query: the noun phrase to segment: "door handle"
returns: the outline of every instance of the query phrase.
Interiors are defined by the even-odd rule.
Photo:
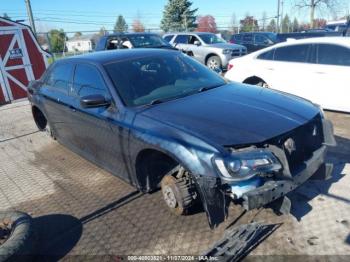
[[[72,106],[69,106],[70,110],[74,112],[76,112],[76,108]]]
[[[274,71],[276,69],[272,68],[267,68],[267,70]]]
[[[325,74],[325,72],[323,72],[322,72],[319,71],[314,73],[318,74]]]

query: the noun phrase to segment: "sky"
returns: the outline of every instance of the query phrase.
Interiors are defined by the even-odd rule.
[[[31,0],[33,14],[38,32],[46,32],[53,28],[63,28],[66,32],[89,31],[97,31],[103,26],[108,30],[112,29],[116,19],[119,14],[123,15],[130,26],[135,18],[139,18],[146,28],[158,28],[161,20],[164,6],[169,0],[60,0]],[[218,27],[227,27],[230,23],[232,19],[232,15],[235,14],[237,22],[247,14],[255,16],[258,20],[262,18],[263,12],[266,12],[267,17],[275,17],[277,13],[277,0],[192,0],[193,3],[192,8],[198,8],[197,15],[205,15],[209,14],[215,16]],[[6,12],[13,20],[25,20],[24,23],[28,23],[28,19],[25,4],[25,0],[0,0],[0,15]],[[288,13],[292,18],[296,17],[302,21],[306,21],[308,17],[307,10],[301,11],[292,6],[296,0],[284,0],[284,13]],[[339,8],[337,14],[340,16],[344,15],[349,11],[350,5],[350,0],[343,0],[343,6]],[[331,19],[331,15],[324,12],[320,12],[316,16],[324,18]]]

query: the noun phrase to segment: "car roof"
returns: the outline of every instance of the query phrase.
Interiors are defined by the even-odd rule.
[[[106,35],[103,36],[106,37],[110,37],[123,36],[127,36],[142,35],[159,35],[155,33],[141,32],[136,32],[134,33],[114,33]]]
[[[234,34],[237,35],[254,34],[260,34],[264,35],[269,34],[277,34],[273,32],[243,32],[242,33]]]
[[[280,43],[276,45],[275,46],[275,47],[280,46],[297,44],[306,43],[304,44],[311,43],[323,43],[340,44],[350,46],[350,38],[348,37],[317,37],[313,38],[309,38],[299,39],[296,40],[292,38],[286,40],[288,41]]]
[[[178,34],[185,35],[194,35],[192,34],[200,35],[211,34],[215,34],[211,32],[171,32],[173,33],[168,33],[164,34],[164,36],[169,35],[180,35]]]
[[[180,52],[176,50],[149,48],[137,48],[135,49],[109,50],[74,56],[62,59],[56,61],[56,63],[73,62],[88,62],[98,64],[106,64],[111,62],[115,62],[127,59],[130,59],[140,57],[145,57],[158,55],[165,54],[172,52]]]

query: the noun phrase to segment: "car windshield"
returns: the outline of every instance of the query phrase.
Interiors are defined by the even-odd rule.
[[[104,66],[122,99],[127,106],[136,106],[159,103],[193,94],[224,85],[226,82],[222,77],[191,58],[181,53],[173,51],[165,54],[134,58],[109,63]]]
[[[201,34],[200,36],[203,41],[207,44],[214,44],[221,43],[225,43],[227,42],[223,39],[214,34]]]
[[[133,46],[133,47],[137,48],[148,47],[146,48],[159,47],[164,47],[162,46],[170,47],[169,43],[168,43],[160,37],[156,35],[130,35],[128,37],[131,42]]]

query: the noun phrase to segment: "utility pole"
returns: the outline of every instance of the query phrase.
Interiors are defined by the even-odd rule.
[[[27,11],[27,13],[32,30],[36,36],[36,30],[32,12],[30,0],[25,0],[26,7]]]
[[[279,32],[280,24],[280,0],[278,0],[277,3],[277,24],[276,29],[277,33]]]
[[[283,14],[284,16],[283,12],[284,10],[283,9],[284,5],[284,1],[282,0],[281,1],[281,20],[280,33],[283,33],[283,29],[282,31],[283,27],[283,18],[284,20]]]

